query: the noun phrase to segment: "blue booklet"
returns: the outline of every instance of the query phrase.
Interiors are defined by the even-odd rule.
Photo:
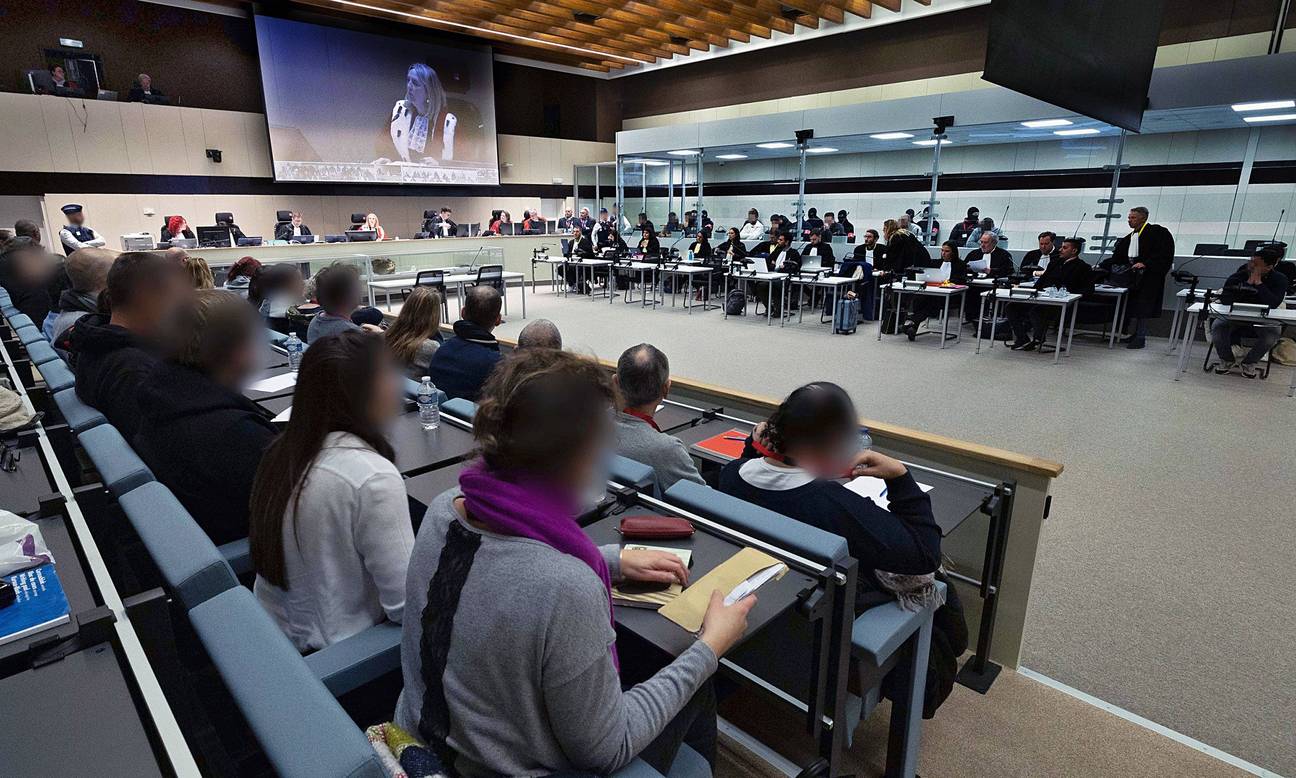
[[[0,609],[0,644],[8,643],[38,632],[70,621],[70,607],[53,564],[49,563],[6,576],[7,582],[14,587],[16,603]]]

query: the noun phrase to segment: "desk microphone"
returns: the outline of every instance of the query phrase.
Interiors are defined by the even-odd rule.
[[[1080,236],[1078,234],[1084,220],[1087,216],[1087,212],[1083,213],[1078,222],[1072,236],[1073,238],[1077,238]]]
[[[1280,216],[1275,228],[1274,235],[1270,242],[1276,242],[1278,234],[1285,216],[1285,208],[1283,208],[1280,213]]]

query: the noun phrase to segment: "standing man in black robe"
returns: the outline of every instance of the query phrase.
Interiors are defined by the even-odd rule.
[[[1115,267],[1128,266],[1138,273],[1138,279],[1129,292],[1126,315],[1132,323],[1132,333],[1122,341],[1128,349],[1144,349],[1149,320],[1161,317],[1166,276],[1172,268],[1175,249],[1174,239],[1169,230],[1160,225],[1149,223],[1149,210],[1139,205],[1128,212],[1128,224],[1132,232],[1116,241],[1112,255],[1101,263],[1102,268],[1110,271]]]

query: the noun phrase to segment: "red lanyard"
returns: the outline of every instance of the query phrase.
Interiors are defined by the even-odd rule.
[[[754,436],[752,436],[751,441],[752,446],[757,452],[763,456],[774,460],[781,463],[787,464],[786,457],[770,448]]]
[[[660,428],[651,415],[627,408],[623,412],[628,415],[642,420],[650,425],[656,431],[661,432]]]

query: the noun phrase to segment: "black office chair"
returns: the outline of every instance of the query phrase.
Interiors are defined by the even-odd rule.
[[[366,220],[367,214],[365,213],[351,213],[351,229],[355,230],[360,229]]]
[[[571,252],[571,240],[567,238],[562,238],[560,241],[561,248],[563,256],[566,257],[570,256]]]
[[[214,224],[233,224],[234,222],[232,212],[216,212],[214,215]]]
[[[412,286],[401,289],[404,294],[412,292],[413,288],[420,287],[428,287],[437,290],[441,295],[444,302],[446,295],[446,290],[444,280],[444,270],[419,270]]]
[[[168,225],[173,216],[163,216],[163,220],[160,232],[160,242],[168,242],[173,236],[169,233]]]
[[[1214,345],[1211,340],[1211,328],[1212,320],[1210,316],[1204,316],[1202,322],[1206,344],[1206,352],[1202,367],[1203,372],[1210,372],[1215,353]],[[1265,354],[1263,361],[1264,367],[1260,376],[1262,380],[1268,378],[1273,364],[1272,349]],[[1243,337],[1238,344],[1244,346],[1253,338]]]
[[[502,294],[505,294],[505,289],[503,275],[504,269],[503,265],[483,265],[478,270],[477,278],[474,286],[486,285],[494,288]]]

